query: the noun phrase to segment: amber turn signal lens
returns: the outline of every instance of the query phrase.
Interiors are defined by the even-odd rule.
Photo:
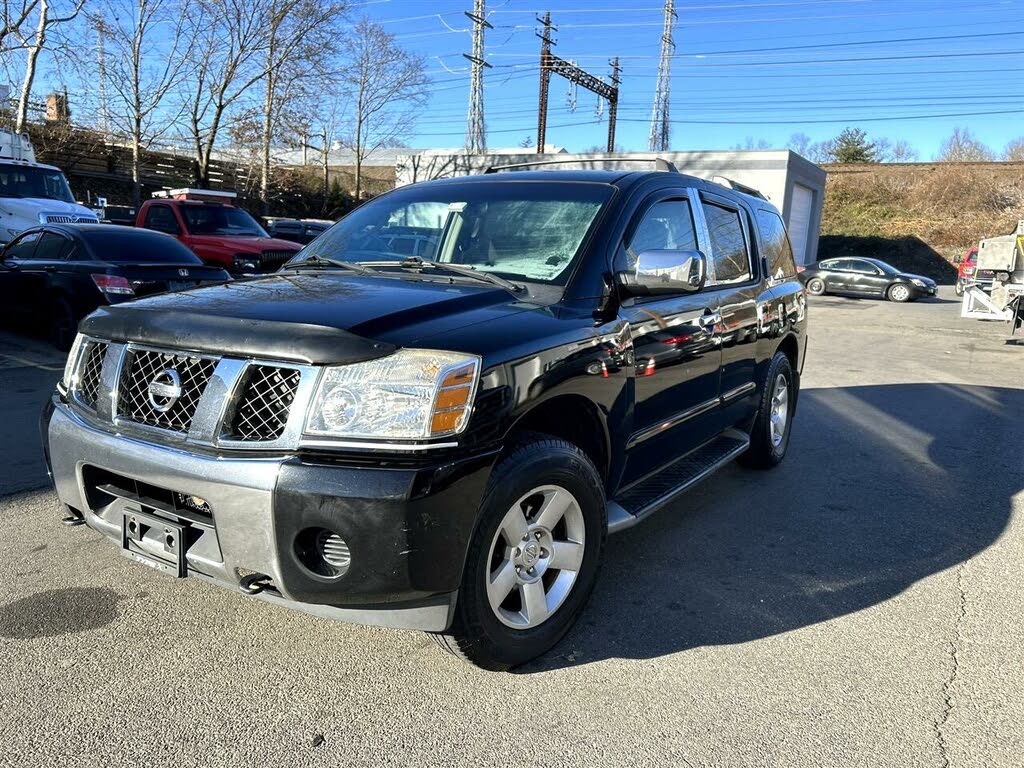
[[[471,386],[462,386],[443,390],[438,392],[435,403],[435,411],[442,411],[467,405],[468,403],[471,390]]]
[[[441,384],[441,388],[445,388],[463,385],[470,385],[473,383],[475,371],[475,364],[468,364],[452,371],[447,374]]]
[[[441,434],[454,431],[460,424],[464,414],[465,410],[461,408],[434,414],[431,421],[431,432],[434,434]]]

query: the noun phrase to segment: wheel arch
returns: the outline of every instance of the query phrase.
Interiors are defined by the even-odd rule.
[[[581,395],[575,394],[559,394],[539,402],[518,417],[506,432],[504,441],[507,450],[518,442],[517,438],[528,433],[540,433],[563,439],[580,448],[595,465],[607,490],[610,467],[610,437],[605,416],[593,402]]]

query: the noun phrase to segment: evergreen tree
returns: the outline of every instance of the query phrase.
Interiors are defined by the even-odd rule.
[[[832,152],[834,163],[869,163],[878,162],[876,144],[867,140],[866,132],[858,128],[845,128],[834,141]]]

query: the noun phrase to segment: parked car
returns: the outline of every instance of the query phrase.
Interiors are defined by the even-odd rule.
[[[552,648],[580,615],[597,578],[607,534],[628,529],[737,457],[751,467],[770,468],[785,458],[798,397],[806,334],[805,299],[782,218],[767,200],[675,172],[551,171],[501,173],[403,186],[361,206],[306,248],[298,260],[276,275],[101,309],[85,320],[62,381],[43,414],[48,460],[69,524],[86,523],[135,560],[175,576],[198,575],[235,590],[326,618],[431,631],[443,648],[490,670],[520,664]],[[411,220],[433,224],[433,249],[421,258],[394,252],[388,244],[398,221],[404,237]]]
[[[267,232],[271,237],[304,245],[310,242],[329,228],[334,222],[326,220],[312,219],[273,219],[268,222]]]
[[[976,285],[984,289],[990,289],[996,276],[992,270],[977,270],[978,248],[973,246],[958,264],[958,273],[955,285],[956,296],[963,296],[967,287]]]
[[[936,295],[938,286],[931,278],[902,272],[879,259],[862,258],[835,258],[821,261],[800,271],[799,279],[811,295],[822,295],[827,293],[883,297],[895,302],[905,302]]]
[[[231,279],[225,270],[204,265],[198,257],[173,238],[159,233],[109,224],[51,224],[30,228],[13,239],[0,253],[0,306],[9,318],[45,324],[50,339],[59,349],[70,349],[79,320],[100,306],[116,304],[160,292],[180,290]]]
[[[270,237],[248,212],[226,202],[204,199],[187,199],[191,196],[209,195],[209,191],[197,190],[171,190],[168,196],[144,201],[140,207],[136,220],[137,227],[150,229],[172,235],[197,254],[205,263],[225,269],[235,275],[273,272],[294,256],[301,246],[296,243]],[[171,197],[180,192],[182,199]]]

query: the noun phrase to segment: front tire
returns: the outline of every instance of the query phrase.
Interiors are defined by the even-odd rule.
[[[789,358],[779,350],[770,361],[759,408],[751,434],[750,448],[740,458],[740,462],[746,466],[761,469],[768,469],[778,465],[785,457],[788,446],[797,393],[797,384]]]
[[[956,296],[961,297],[965,294],[965,286],[962,280],[958,279],[957,278],[954,288]]]
[[[887,292],[887,298],[891,301],[899,303],[905,303],[911,300],[912,295],[909,287],[901,283],[897,283],[890,286]]]
[[[593,589],[601,561],[607,526],[603,484],[595,466],[579,448],[560,439],[537,436],[513,449],[495,468],[482,502],[478,527],[471,542],[452,627],[446,634],[436,636],[441,647],[484,669],[502,671],[524,663],[550,650],[575,623]]]

